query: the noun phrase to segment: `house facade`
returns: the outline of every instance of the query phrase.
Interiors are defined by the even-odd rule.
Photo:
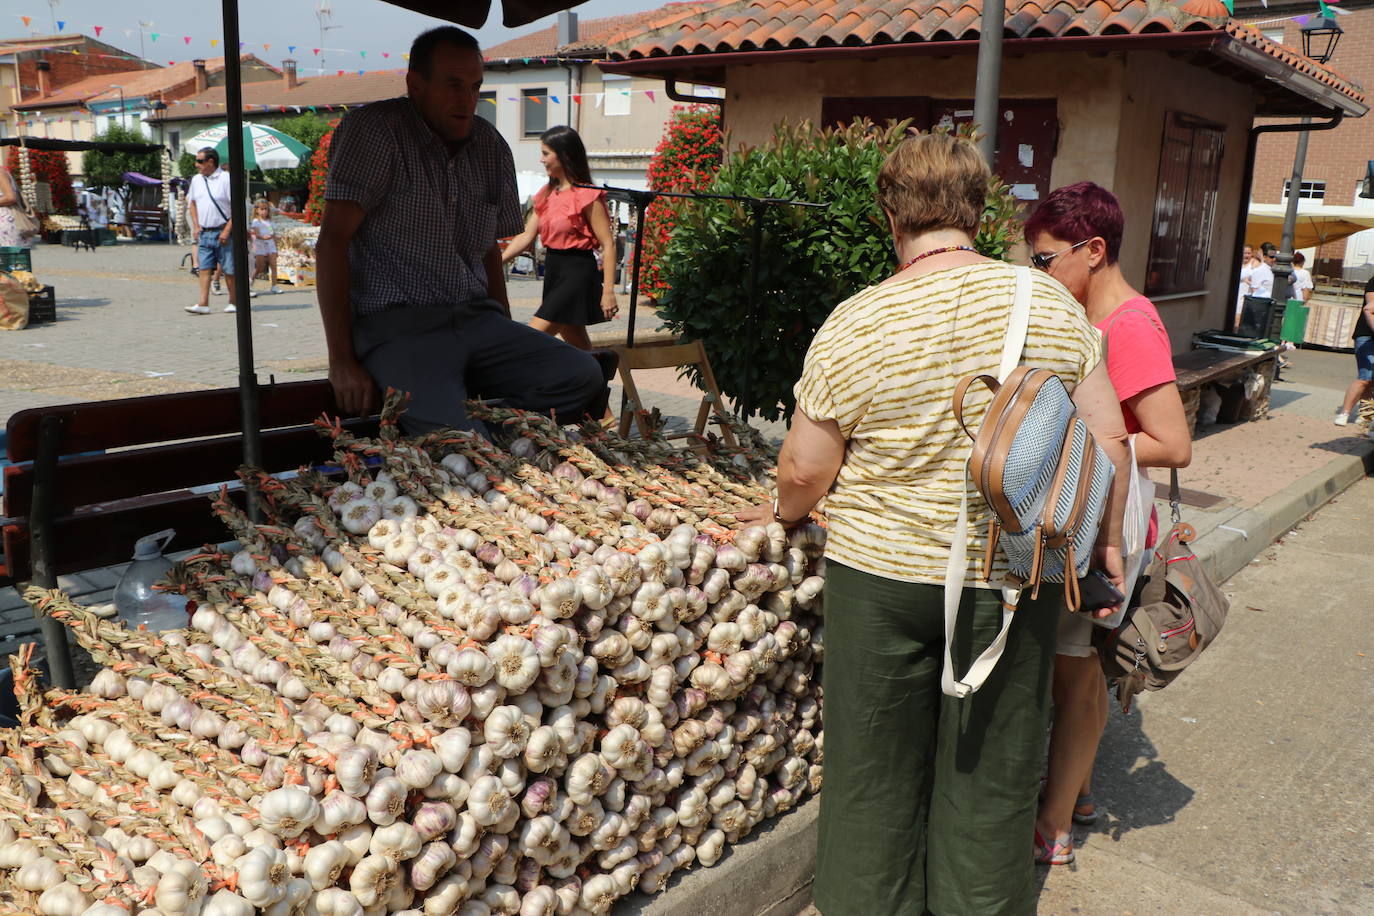
[[[1374,118],[1347,119],[1332,130],[1310,132],[1299,203],[1301,213],[1317,215],[1330,208],[1351,208],[1374,217],[1374,197],[1362,197],[1374,158]],[[1344,30],[1329,66],[1363,87],[1374,87],[1374,0],[1345,0],[1334,20]],[[1259,142],[1251,201],[1258,204],[1286,204],[1297,142],[1296,133],[1265,134]],[[1350,237],[1305,250],[1309,263],[1317,274],[1360,281],[1374,274],[1374,230],[1366,230]],[[1239,0],[1236,5],[1237,17],[1261,31],[1268,38],[1299,52],[1301,20],[1313,15],[1311,6],[1271,1],[1266,8],[1259,0]],[[1271,241],[1279,243],[1277,235]]]
[[[93,76],[153,69],[158,66],[114,46],[85,35],[53,35],[46,36],[0,39],[0,136],[15,136],[21,132],[15,107],[24,97],[40,97]]]
[[[1176,351],[1188,350],[1193,331],[1229,326],[1251,164],[1251,126],[1255,116],[1323,117],[1338,109],[1354,119],[1368,111],[1362,93],[1351,81],[1283,50],[1258,32],[1229,20],[1218,0],[1189,0],[1181,6],[1159,0],[1073,0],[1046,9],[1030,0],[1008,0],[995,170],[1030,208],[1052,188],[1082,180],[1096,181],[1118,194],[1127,217],[1121,264],[1127,277],[1160,305]],[[723,86],[726,129],[733,145],[766,143],[778,121],[828,123],[859,117],[908,118],[922,128],[972,119],[981,4],[973,0],[954,5],[925,2],[880,13],[858,0],[832,0],[785,7],[739,0],[685,15],[667,11],[646,28],[610,38],[606,71]]]
[[[119,126],[137,131],[152,142],[166,143],[155,122],[147,121],[148,115],[217,84],[222,87],[225,76],[224,57],[205,60],[188,61],[136,71],[100,74],[21,99],[11,108],[23,133],[32,136],[69,140],[89,140],[112,127]],[[241,69],[245,85],[278,77],[277,70],[249,53],[241,58]],[[81,171],[81,154],[69,153],[69,165],[74,175]]]
[[[483,50],[486,61],[482,112],[511,144],[523,197],[530,195],[547,180],[539,159],[539,134],[549,127],[566,124],[578,132],[585,144],[594,182],[637,189],[647,188],[647,170],[652,153],[676,104],[657,77],[606,73],[597,64],[605,55],[607,37],[638,28],[663,12],[655,11],[579,21],[576,13],[560,13],[557,24]],[[696,9],[701,5],[675,4],[677,8]],[[706,93],[718,94],[716,87],[706,87]]]
[[[338,118],[350,108],[406,94],[404,70],[380,70],[300,78],[296,60],[285,59],[272,78],[244,84],[242,88],[243,114],[246,121],[268,124],[302,114],[316,114],[328,120]],[[149,123],[161,131],[167,145],[176,153],[180,153],[183,140],[227,120],[225,89],[221,84],[183,98],[152,114]]]

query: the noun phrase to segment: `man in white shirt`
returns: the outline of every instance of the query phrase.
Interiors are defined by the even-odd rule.
[[[1272,269],[1274,264],[1277,251],[1272,243],[1266,242],[1261,245],[1261,261],[1253,270],[1250,275],[1250,291],[1248,295],[1265,298],[1272,298],[1274,274]]]
[[[208,302],[211,282],[217,267],[221,267],[228,289],[229,303],[223,311],[231,313],[236,311],[236,289],[233,281],[234,269],[230,240],[232,228],[230,180],[228,174],[220,169],[218,153],[212,148],[206,146],[195,155],[197,174],[191,180],[187,191],[188,217],[197,248],[199,299],[195,305],[186,307],[186,311],[193,314],[210,314]]]

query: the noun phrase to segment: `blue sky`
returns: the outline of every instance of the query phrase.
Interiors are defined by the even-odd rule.
[[[333,10],[327,22],[333,27],[322,38],[316,8],[322,0],[240,0],[240,33],[249,50],[275,66],[288,55],[298,59],[303,75],[321,71],[398,68],[405,65],[401,57],[416,34],[441,22],[377,0],[324,0]],[[0,19],[0,39],[52,33],[56,22],[64,23],[61,32],[96,35],[96,26],[101,27],[99,39],[137,54],[159,63],[223,55],[221,8],[214,0],[6,0]],[[584,20],[655,8],[663,4],[654,0],[590,0],[574,9]],[[495,0],[488,24],[476,32],[483,45],[492,45],[552,23],[553,17],[513,30],[501,25],[499,0]]]

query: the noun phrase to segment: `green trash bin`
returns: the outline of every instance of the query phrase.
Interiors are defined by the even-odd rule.
[[[1280,335],[1281,340],[1298,344],[1303,343],[1310,309],[1303,301],[1295,299],[1289,299],[1284,313]]]

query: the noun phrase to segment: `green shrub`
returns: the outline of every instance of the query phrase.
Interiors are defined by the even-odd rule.
[[[679,208],[673,235],[661,258],[658,315],[672,332],[703,341],[722,393],[738,400],[743,394],[746,354],[751,353],[750,383],[754,411],[770,421],[790,415],[796,405],[791,388],[800,375],[805,354],[814,335],[836,304],[892,274],[895,264],[888,226],[876,203],[876,176],[887,153],[908,134],[908,121],[880,128],[863,119],[848,126],[819,130],[808,124],[778,126],[769,144],[733,152],[706,193],[826,202],[826,209],[776,205],[762,209],[762,240],[756,313],[751,333],[748,321],[751,207],[737,202],[702,200]],[[1006,185],[995,181],[975,244],[984,255],[1004,260],[1020,233],[1019,207]],[[699,383],[699,372],[689,369],[692,378]]]
[[[309,187],[312,171],[311,159],[321,140],[332,129],[332,122],[316,114],[305,114],[271,123],[271,127],[299,141],[312,151],[312,157],[304,158],[296,168],[262,170],[262,174],[269,186],[276,190],[289,191],[303,191]]]

